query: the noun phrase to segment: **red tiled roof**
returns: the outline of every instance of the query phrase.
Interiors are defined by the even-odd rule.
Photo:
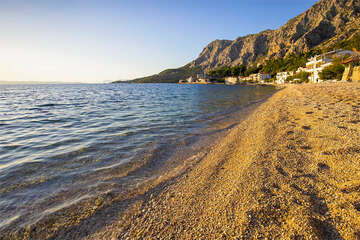
[[[352,56],[343,61],[343,64],[346,64],[352,62],[360,62],[360,55],[356,55]]]

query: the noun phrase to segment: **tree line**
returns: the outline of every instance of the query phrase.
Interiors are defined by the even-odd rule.
[[[242,76],[246,77],[252,74],[262,72],[270,73],[272,77],[275,77],[278,72],[290,71],[294,71],[301,67],[306,65],[307,59],[311,56],[321,53],[321,50],[312,50],[305,53],[292,55],[282,58],[275,58],[267,60],[262,65],[256,66],[247,66],[243,65],[231,66],[223,66],[219,68],[211,70],[207,73],[212,77],[216,77],[220,78],[232,76]]]
[[[267,60],[261,65],[257,66],[247,66],[243,65],[231,66],[223,66],[219,68],[209,71],[208,74],[212,77],[222,78],[232,76],[242,76],[246,77],[254,73],[264,72],[272,74],[271,75],[273,79],[278,72],[283,72],[296,71],[299,67],[303,67],[306,65],[307,59],[312,56],[328,52],[337,49],[344,49],[351,50],[355,48],[360,50],[360,34],[356,34],[350,39],[338,42],[334,44],[330,47],[325,49],[316,48],[304,53],[297,54],[293,54],[282,58],[275,58]],[[341,63],[341,61],[335,60],[333,65],[328,67],[324,69],[320,76],[323,80],[332,79],[340,79],[345,68]],[[308,74],[302,73],[289,78],[289,80],[293,80],[290,78],[301,79],[302,81],[306,81],[305,79]]]

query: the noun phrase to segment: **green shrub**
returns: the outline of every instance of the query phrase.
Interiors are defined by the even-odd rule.
[[[246,70],[246,66],[242,65],[237,65],[239,66],[232,66],[234,67],[228,66],[223,66],[216,69],[211,70],[207,73],[212,77],[216,77],[219,78],[231,76],[243,76]]]
[[[309,82],[309,75],[311,75],[307,72],[301,72],[296,74],[292,76],[291,76],[286,79],[286,82],[290,82],[296,80],[294,79],[299,79],[296,82],[298,83]]]
[[[323,69],[323,70],[319,75],[322,80],[338,79],[339,81],[342,77],[343,73],[345,69],[345,68],[342,64],[338,63],[336,63],[334,64]]]
[[[354,48],[360,50],[360,33],[356,34],[350,39],[341,41],[333,45],[329,48],[327,48],[324,52],[333,50],[338,49],[342,49],[351,50]]]
[[[266,72],[271,73],[272,76],[275,76],[277,72],[291,71],[295,71],[296,70],[300,67],[304,67],[306,64],[308,58],[310,57],[322,53],[317,49],[313,49],[308,52],[299,54],[295,54],[282,58],[273,58],[265,61],[265,62],[262,67],[261,72]]]
[[[272,78],[264,80],[264,82],[269,83],[275,82],[276,79],[275,78]]]

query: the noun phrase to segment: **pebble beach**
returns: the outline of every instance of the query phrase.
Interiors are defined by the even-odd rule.
[[[360,239],[360,84],[332,83],[313,85],[290,85],[278,92],[262,105],[212,149],[200,162],[163,187],[161,191],[155,192],[137,203],[112,227],[113,231],[100,233],[92,239],[105,236],[121,239]]]
[[[76,216],[76,207],[67,212],[72,218],[71,222],[44,221],[17,233],[4,236],[1,239],[248,239],[360,239],[360,83],[324,83],[318,84],[289,85],[278,91],[252,111],[235,127],[205,152],[201,152],[162,179],[158,179],[141,188],[128,199],[119,199],[114,196],[105,196],[86,206],[90,210],[83,217]]]

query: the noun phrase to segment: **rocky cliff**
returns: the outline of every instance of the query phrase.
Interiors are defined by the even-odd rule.
[[[189,65],[192,67],[200,66],[205,70],[216,68],[224,65],[251,64],[275,57],[283,57],[289,55],[303,52],[318,46],[323,47],[328,47],[335,43],[349,38],[360,31],[360,0],[320,0],[307,11],[289,21],[281,27],[275,30],[267,30],[259,33],[237,38],[235,41],[225,40],[216,40],[207,45],[196,60]]]
[[[206,71],[226,65],[230,65],[234,66],[239,64],[250,65],[257,63],[263,63],[266,59],[284,57],[292,54],[303,53],[314,48],[332,48],[337,44],[354,38],[354,36],[360,36],[360,0],[320,0],[308,10],[296,17],[290,20],[283,26],[275,30],[266,30],[259,33],[237,38],[236,40],[216,40],[207,45],[200,54],[198,58],[183,67],[176,69],[169,69],[155,75],[143,78],[134,79],[132,82],[178,82],[178,80],[186,78],[198,72]]]

